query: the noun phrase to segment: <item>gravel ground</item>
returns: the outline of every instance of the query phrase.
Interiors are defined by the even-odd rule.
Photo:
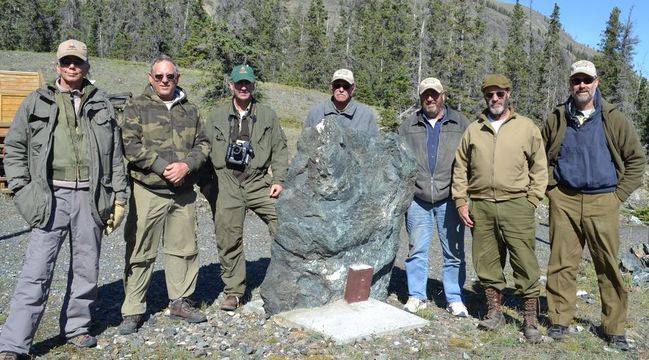
[[[223,287],[218,275],[219,267],[208,205],[200,198],[198,209],[198,231],[201,267],[195,297],[208,315],[208,323],[191,325],[170,320],[166,314],[167,299],[161,260],[157,262],[148,298],[148,319],[139,332],[129,336],[118,336],[117,326],[121,320],[120,308],[123,297],[122,279],[124,246],[122,228],[104,239],[100,266],[99,297],[94,307],[95,322],[91,330],[98,338],[98,348],[81,351],[61,342],[58,337],[58,315],[64,294],[69,255],[69,248],[64,244],[58,260],[47,309],[36,337],[33,349],[34,354],[48,358],[96,358],[111,359],[134,358],[190,358],[203,356],[226,359],[252,358],[292,359],[296,358],[333,359],[474,358],[494,357],[543,358],[569,357],[574,358],[614,358],[620,355],[607,349],[602,341],[586,331],[578,336],[593,344],[584,356],[583,343],[573,350],[568,345],[557,348],[549,344],[535,345],[545,350],[536,353],[532,344],[520,346],[522,334],[516,329],[521,321],[515,310],[507,311],[511,322],[495,339],[508,339],[496,341],[475,328],[478,320],[484,313],[484,299],[476,292],[475,277],[470,258],[471,238],[466,232],[467,264],[466,302],[472,317],[465,319],[455,319],[446,313],[440,278],[441,258],[437,246],[432,247],[430,263],[429,296],[432,305],[420,315],[432,321],[430,326],[390,336],[364,339],[351,345],[337,345],[324,337],[295,328],[290,329],[279,326],[273,320],[249,311],[225,312],[218,310]],[[16,212],[9,196],[0,196],[0,282],[0,324],[4,323],[15,284],[20,271],[29,233],[29,229]],[[259,288],[270,260],[270,240],[265,225],[251,212],[245,224],[244,239],[252,300],[259,298]],[[632,291],[631,296],[630,326],[629,334],[635,341],[637,349],[626,355],[631,358],[649,357],[646,307],[649,303],[646,291]],[[407,249],[407,235],[402,230],[402,243],[393,272],[389,303],[398,307],[405,302],[407,295],[403,264]],[[639,226],[622,228],[622,248],[648,241],[648,228]],[[544,273],[549,253],[547,227],[539,224],[537,232],[537,253]],[[599,320],[596,287],[584,298],[587,304],[595,303],[595,311],[586,316],[596,324]],[[513,289],[506,289],[507,304],[515,309],[519,305],[512,295]],[[580,333],[585,327],[578,325],[573,329]]]

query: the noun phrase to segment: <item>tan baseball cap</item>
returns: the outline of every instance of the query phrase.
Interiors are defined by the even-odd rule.
[[[442,94],[444,91],[443,87],[439,79],[431,77],[430,77],[421,81],[418,88],[419,92],[420,95],[424,93],[426,90],[431,89],[435,91],[439,94]]]
[[[58,46],[57,55],[57,61],[66,56],[74,56],[86,61],[88,60],[87,55],[87,47],[85,43],[72,39],[70,39],[63,42]]]
[[[581,73],[597,78],[597,74],[595,66],[592,62],[585,60],[579,60],[571,65],[570,72],[570,77],[576,74]]]
[[[354,77],[353,72],[347,69],[339,69],[334,72],[331,82],[332,83],[337,80],[343,80],[347,82],[352,85],[354,84]]]

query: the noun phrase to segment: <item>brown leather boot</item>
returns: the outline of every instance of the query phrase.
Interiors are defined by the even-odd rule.
[[[524,300],[524,319],[523,328],[524,334],[527,340],[532,343],[537,343],[541,341],[541,335],[539,330],[538,315],[538,298],[528,298]]]
[[[485,293],[487,300],[488,312],[484,319],[479,322],[478,326],[485,329],[490,330],[494,330],[504,325],[506,321],[501,309],[502,294],[498,289],[491,287],[485,288]]]

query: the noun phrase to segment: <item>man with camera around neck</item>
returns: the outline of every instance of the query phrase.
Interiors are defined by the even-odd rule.
[[[125,298],[121,310],[123,318],[119,331],[123,335],[135,332],[141,324],[146,310],[146,294],[151,281],[159,244],[163,246],[166,287],[170,301],[169,308],[171,318],[197,323],[206,321],[205,315],[198,310],[190,299],[195,290],[199,270],[198,249],[195,231],[196,224],[195,193],[193,186],[198,177],[198,170],[209,154],[209,143],[203,131],[203,122],[200,117],[198,107],[187,99],[187,93],[178,86],[180,75],[177,65],[169,56],[161,55],[153,61],[146,86],[142,94],[136,97],[126,106],[122,125],[125,154],[133,187],[124,233],[126,244],[126,261],[124,279]]]
[[[215,202],[214,220],[218,253],[225,296],[220,306],[221,310],[232,311],[239,307],[242,298],[246,292],[246,264],[243,245],[243,228],[246,211],[251,208],[268,226],[272,238],[277,230],[277,217],[275,207],[276,199],[280,196],[288,170],[288,160],[287,141],[276,114],[272,109],[257,102],[253,96],[256,80],[253,68],[248,65],[239,65],[232,70],[228,86],[233,96],[231,100],[215,108],[206,120],[206,134],[212,146],[210,157],[213,167],[214,182],[217,184],[216,199],[207,198],[211,202]]]

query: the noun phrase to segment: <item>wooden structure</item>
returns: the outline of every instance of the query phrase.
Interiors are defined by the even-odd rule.
[[[36,72],[0,71],[0,192],[8,192],[6,179],[3,165],[4,153],[4,140],[7,134],[12,121],[24,98],[30,93],[41,86],[43,83],[43,78],[41,74]]]

